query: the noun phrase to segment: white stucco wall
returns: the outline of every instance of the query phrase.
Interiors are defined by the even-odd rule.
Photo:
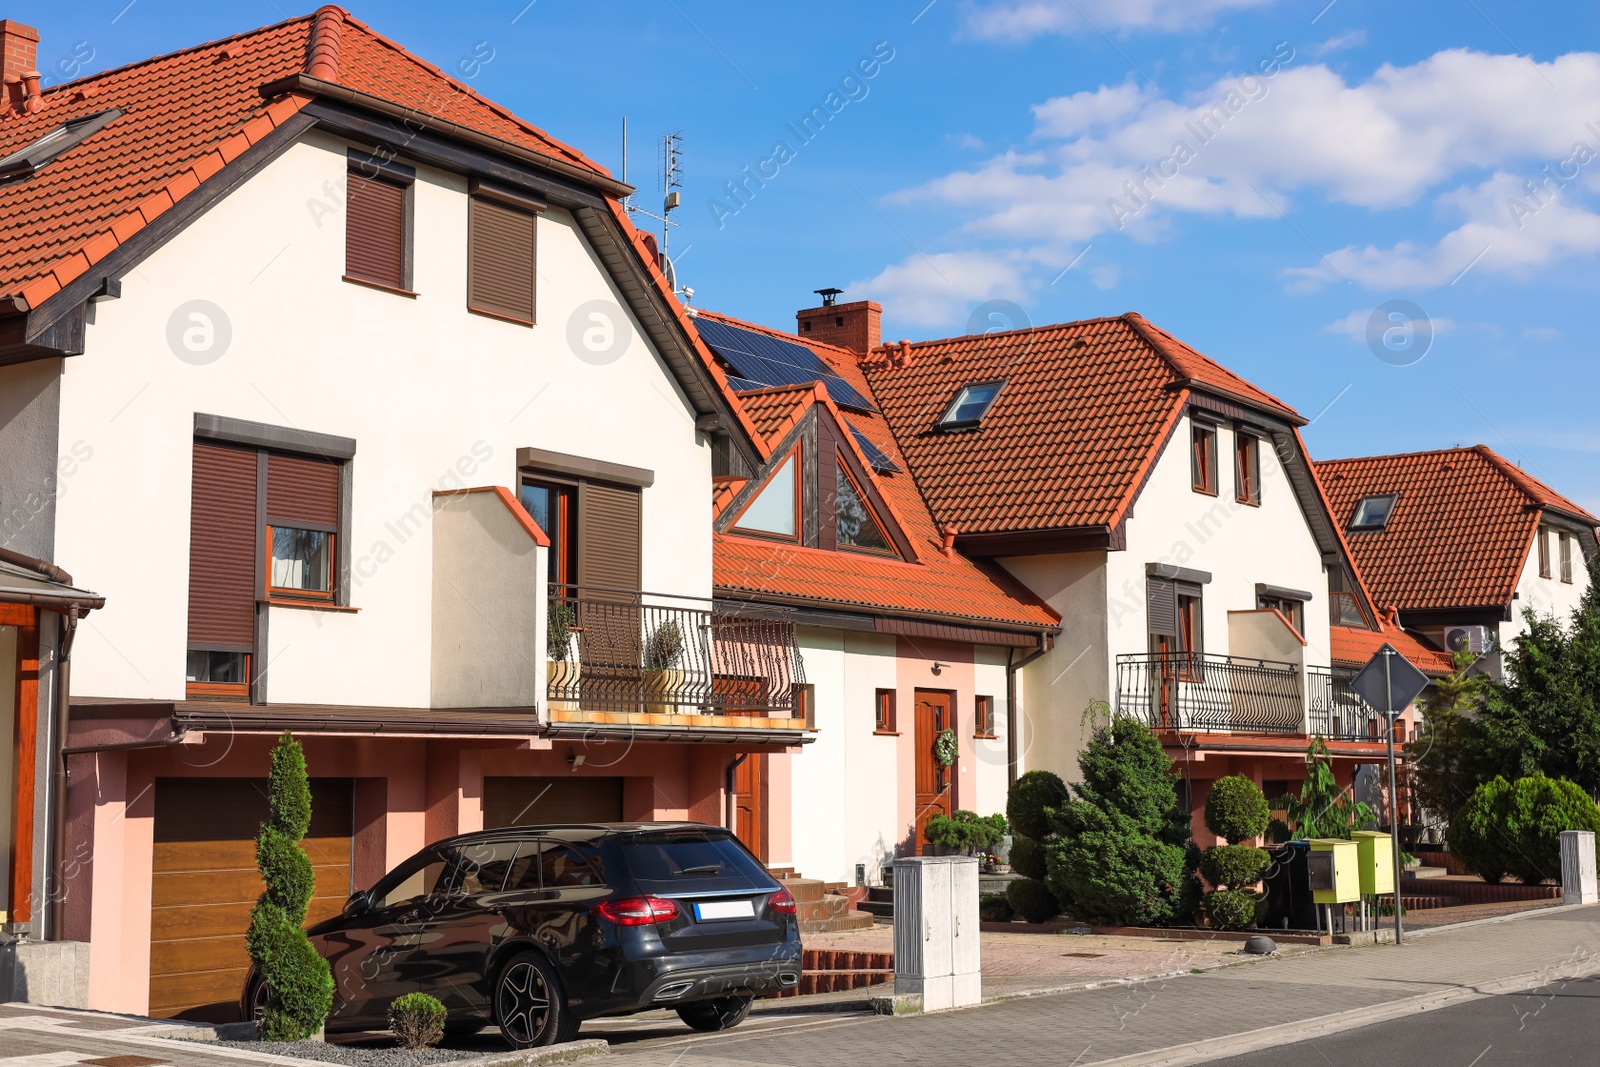
[[[1579,606],[1588,586],[1588,573],[1580,542],[1574,534],[1567,534],[1572,540],[1572,582],[1562,582],[1558,531],[1555,527],[1548,528],[1550,577],[1541,577],[1539,573],[1537,541],[1531,546],[1523,565],[1516,589],[1517,596],[1512,606],[1512,620],[1498,624],[1498,636],[1501,648],[1509,650],[1517,639],[1528,630],[1523,611],[1530,608],[1540,617],[1554,616],[1564,627],[1570,623],[1571,615]]]
[[[98,304],[84,354],[65,361],[59,453],[80,442],[94,450],[60,502],[56,553],[83,586],[107,595],[107,607],[85,622],[75,653],[74,692],[87,696],[178,699],[183,696],[193,415],[202,412],[354,438],[353,522],[345,548],[354,564],[353,614],[272,610],[270,699],[287,692],[329,703],[428,706],[430,681],[431,493],[437,489],[517,482],[516,449],[529,446],[651,469],[656,483],[644,492],[643,585],[654,591],[704,596],[711,593],[710,448],[693,430],[693,414],[568,214],[553,208],[538,223],[538,327],[528,328],[465,312],[467,179],[419,166],[415,190],[414,299],[343,282],[345,143],[319,133],[295,146],[124,277],[121,299]],[[580,305],[597,298],[615,305],[634,334],[621,357],[603,366],[580,359],[569,346],[567,325]],[[192,300],[210,301],[225,315],[232,337],[221,356],[201,366],[178,357],[168,342],[169,322]]]
[[[992,646],[977,646],[974,651],[974,694],[992,696],[995,710],[994,740],[973,739],[973,760],[976,794],[969,808],[981,815],[1004,813],[1009,783],[1007,738],[1009,730],[1006,678],[1006,649]]]

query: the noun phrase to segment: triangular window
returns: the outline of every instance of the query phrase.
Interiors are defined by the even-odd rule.
[[[736,530],[797,540],[799,536],[798,481],[799,462],[794,452],[775,471],[734,524]]]
[[[837,542],[840,547],[874,552],[889,553],[893,551],[882,529],[843,462],[839,466],[836,507],[837,519]]]

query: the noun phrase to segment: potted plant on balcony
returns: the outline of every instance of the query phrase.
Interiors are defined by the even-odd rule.
[[[646,698],[646,712],[654,714],[674,714],[679,708],[670,698],[677,696],[683,689],[686,673],[678,667],[685,649],[684,635],[676,619],[668,619],[651,631],[646,639],[643,651],[644,687]]]
[[[564,601],[555,598],[549,602],[547,624],[547,680],[548,706],[551,711],[575,711],[579,709],[581,666],[574,638],[577,632],[573,607]]]

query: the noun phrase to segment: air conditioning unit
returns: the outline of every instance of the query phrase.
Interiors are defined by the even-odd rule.
[[[1452,653],[1466,651],[1481,655],[1491,651],[1493,646],[1493,638],[1488,627],[1477,625],[1446,627],[1444,634],[1445,647]]]

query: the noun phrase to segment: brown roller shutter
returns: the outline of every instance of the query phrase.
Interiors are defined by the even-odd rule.
[[[300,522],[334,527],[338,525],[340,464],[318,459],[271,454],[268,459],[267,500],[267,521]]]
[[[1177,637],[1177,612],[1175,583],[1169,578],[1147,577],[1147,603],[1148,633],[1156,636]]]
[[[406,235],[406,188],[391,182],[351,172],[348,177],[346,273],[350,276],[399,289],[407,288],[405,245]]]
[[[585,483],[579,491],[578,556],[579,585],[624,590],[639,590],[641,586],[642,519],[641,512],[641,494],[637,489]]]
[[[479,198],[472,198],[469,203],[468,304],[470,308],[532,324],[535,320],[535,264],[536,258],[535,215]]]
[[[254,639],[257,453],[196,442],[194,449],[191,525],[188,639],[191,645],[251,646]]]

